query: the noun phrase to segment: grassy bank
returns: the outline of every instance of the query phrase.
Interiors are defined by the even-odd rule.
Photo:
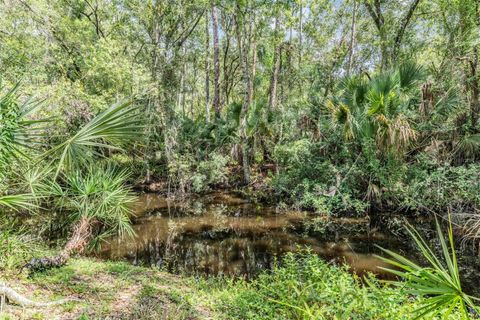
[[[299,256],[289,256],[283,266],[250,282],[239,280],[216,278],[207,279],[177,276],[157,270],[135,266],[122,262],[108,262],[87,258],[72,259],[68,265],[29,277],[9,275],[4,279],[8,285],[30,298],[40,301],[51,301],[66,297],[79,299],[59,306],[44,308],[22,308],[7,304],[1,319],[269,319],[411,319],[413,310],[418,306],[418,300],[407,295],[400,289],[382,285],[374,278],[369,278],[368,283],[349,273],[346,268],[329,265],[315,256],[306,254]],[[453,314],[450,319],[458,318]]]

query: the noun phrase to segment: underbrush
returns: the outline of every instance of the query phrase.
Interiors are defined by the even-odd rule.
[[[278,198],[294,206],[321,214],[334,215],[363,215],[368,212],[381,211],[397,211],[421,214],[436,212],[478,213],[480,208],[480,165],[473,163],[467,163],[458,166],[441,162],[425,154],[419,154],[406,161],[393,157],[380,157],[365,144],[362,152],[355,156],[340,145],[337,151],[332,151],[333,158],[329,156],[332,146],[327,143],[314,143],[306,139],[278,145],[275,150],[275,158],[279,167],[278,173],[273,177],[271,185]]]
[[[281,267],[277,267],[271,272],[264,273],[257,279],[251,282],[240,280],[222,280],[216,279],[200,282],[202,290],[211,294],[213,288],[215,295],[214,308],[219,311],[228,319],[260,319],[264,320],[273,319],[379,319],[412,319],[413,310],[419,307],[420,299],[409,296],[402,288],[390,286],[383,284],[373,276],[363,279],[349,272],[347,266],[336,266],[326,263],[317,256],[307,253],[301,254],[288,254]],[[453,314],[443,319],[458,319],[458,314]]]
[[[0,214],[0,276],[18,272],[17,269],[24,265],[27,261],[33,257],[43,256],[50,251],[43,246],[39,244],[43,242],[39,238],[26,231],[26,229],[17,225],[15,222],[8,219]]]

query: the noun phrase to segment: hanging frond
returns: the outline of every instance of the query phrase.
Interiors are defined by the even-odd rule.
[[[57,171],[57,175],[63,167],[70,171],[82,163],[86,163],[95,156],[101,156],[98,150],[102,148],[120,150],[118,146],[112,144],[119,144],[133,139],[137,137],[142,133],[143,127],[136,112],[137,108],[131,106],[131,101],[113,105],[109,108],[99,114],[84,126],[74,135],[70,138],[56,146],[44,154],[43,158],[52,156],[58,159]]]

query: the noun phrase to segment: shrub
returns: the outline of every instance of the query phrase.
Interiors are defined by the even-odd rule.
[[[221,311],[226,313],[229,319],[274,319],[278,320],[283,319],[411,319],[411,312],[418,306],[420,301],[406,295],[402,288],[396,288],[382,285],[372,275],[362,282],[360,278],[349,272],[346,266],[336,266],[328,264],[315,255],[306,252],[298,254],[287,254],[281,266],[277,266],[271,273],[264,273],[257,279],[250,282],[240,280],[235,282],[222,283],[219,287],[220,299],[216,301]],[[457,315],[452,315],[453,320]]]

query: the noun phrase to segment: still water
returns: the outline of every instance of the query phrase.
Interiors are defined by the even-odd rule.
[[[136,235],[132,238],[121,238],[117,237],[109,239],[98,254],[102,258],[117,260],[125,259],[137,265],[156,266],[175,272],[191,274],[236,276],[251,278],[261,270],[268,269],[285,253],[297,251],[307,247],[328,261],[348,264],[355,273],[373,272],[385,276],[378,267],[386,265],[373,255],[380,252],[374,244],[389,248],[401,247],[394,239],[378,231],[372,230],[368,219],[321,219],[314,215],[299,211],[282,211],[275,208],[258,204],[229,193],[213,193],[202,197],[180,202],[171,200],[156,194],[141,194],[135,208],[136,216],[133,227]]]

